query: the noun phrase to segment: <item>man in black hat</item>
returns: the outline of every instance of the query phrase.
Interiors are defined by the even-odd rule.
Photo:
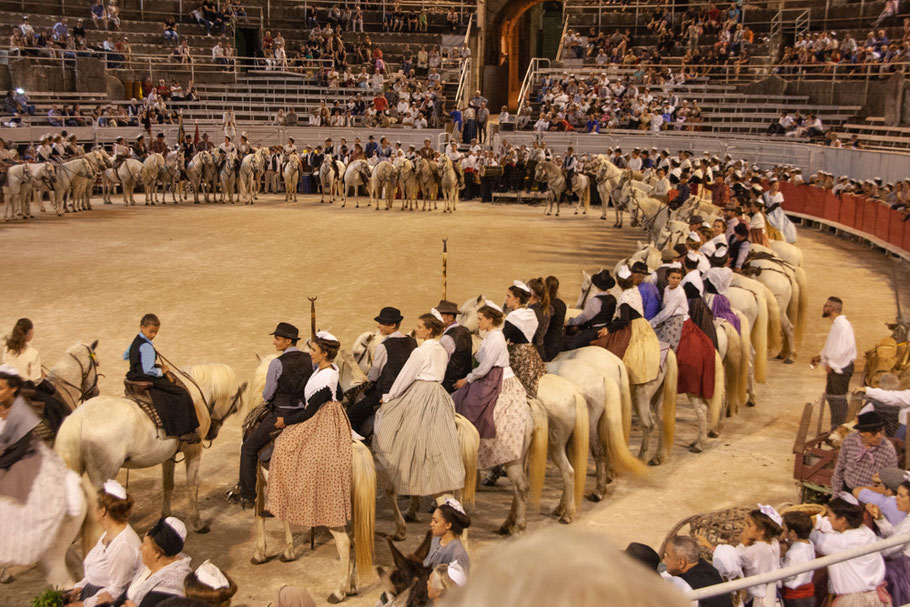
[[[379,406],[382,395],[389,393],[392,386],[411,353],[417,346],[416,340],[412,337],[401,333],[399,329],[403,317],[398,309],[393,307],[384,307],[375,319],[379,333],[385,339],[375,347],[371,368],[367,376],[370,386],[365,392],[363,398],[349,407],[347,412],[352,428],[365,438],[369,438],[373,429],[373,418]]]
[[[728,253],[730,266],[735,273],[741,273],[744,264],[751,248],[751,243],[749,240],[749,230],[745,223],[737,223],[733,229],[733,237],[730,236]]]
[[[883,436],[884,421],[873,405],[869,404],[861,410],[856,419],[855,431],[845,437],[838,454],[832,478],[832,491],[835,496],[842,491],[852,492],[855,488],[873,485],[876,474],[883,468],[897,466],[897,454],[891,442]]]
[[[164,133],[159,132],[156,136],[155,140],[150,144],[149,149],[149,153],[157,153],[162,155],[166,157],[168,153],[168,147],[166,142]]]
[[[582,313],[569,321],[566,327],[573,327],[578,331],[567,344],[566,350],[576,349],[589,345],[591,341],[597,339],[599,330],[607,325],[612,321],[616,308],[616,298],[607,292],[615,285],[615,281],[608,270],[602,270],[591,277],[591,282],[595,292],[587,298]]]
[[[266,404],[266,410],[259,422],[244,438],[241,450],[238,485],[229,492],[228,499],[245,507],[251,506],[256,495],[256,468],[259,451],[278,435],[284,427],[300,422],[305,412],[305,402],[304,389],[313,371],[313,365],[309,354],[297,348],[299,338],[298,329],[289,323],[280,322],[272,334],[274,347],[281,354],[269,363],[266,375],[266,381],[262,396]]]
[[[187,134],[181,144],[181,149],[183,153],[184,162],[183,169],[183,178],[186,179],[186,169],[196,152],[196,147],[193,142],[191,135]]]
[[[445,349],[450,357],[442,385],[449,393],[455,392],[455,381],[465,378],[472,369],[472,339],[470,331],[457,322],[456,318],[459,311],[457,304],[446,300],[441,300],[436,307],[443,319],[445,326],[443,334],[440,340],[440,345]]]

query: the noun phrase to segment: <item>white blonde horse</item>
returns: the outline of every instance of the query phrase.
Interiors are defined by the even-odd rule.
[[[292,154],[284,156],[281,171],[285,186],[285,202],[297,202],[297,196],[299,176],[302,171],[302,160],[296,152]]]
[[[121,185],[123,193],[123,201],[125,205],[135,205],[134,193],[135,187],[143,181],[144,165],[136,159],[130,158],[124,158],[119,167],[105,170],[102,177],[103,195],[104,202],[108,204],[112,204],[111,195],[118,183]]]
[[[395,159],[394,163],[398,171],[399,177],[398,181],[401,195],[402,205],[401,210],[416,210],[417,206],[417,199],[419,187],[416,171],[414,164],[410,159],[401,156]]]
[[[360,188],[369,193],[372,170],[372,166],[365,160],[359,159],[352,162],[347,166],[343,177],[342,208],[346,206],[349,191],[353,188],[354,192],[355,208],[359,208],[360,194]]]
[[[438,171],[440,182],[440,187],[444,203],[444,212],[455,212],[458,200],[459,200],[458,174],[451,159],[447,156],[443,155],[438,162]]]
[[[779,308],[780,326],[783,341],[781,351],[776,357],[789,364],[796,356],[797,346],[802,340],[808,312],[808,285],[803,268],[791,266],[772,253],[773,258],[750,259],[744,269],[743,274],[766,286],[776,299]]]
[[[10,168],[7,174],[8,180],[4,188],[4,192],[8,201],[5,213],[5,221],[16,218],[19,214],[24,219],[32,218],[31,205],[34,192],[44,189],[48,191],[53,191],[56,179],[56,168],[54,164],[47,162],[33,164],[25,163],[16,165]],[[44,212],[44,206],[39,197],[38,202],[40,210]]]
[[[269,159],[268,147],[260,147],[254,152],[245,156],[241,161],[239,176],[239,197],[247,204],[252,205],[259,189],[259,180],[263,170]]]
[[[193,187],[194,203],[198,205],[200,191],[204,192],[204,200],[207,204],[211,193],[214,199],[215,191],[215,183],[216,171],[213,155],[208,151],[202,151],[196,153],[188,164],[186,169],[187,179]]]
[[[601,220],[606,220],[608,204],[613,198],[613,192],[619,186],[623,176],[622,170],[617,167],[605,156],[601,156],[596,157],[600,160],[595,166],[593,170],[592,175],[601,202],[602,210]],[[614,210],[616,218],[613,227],[622,227],[622,208],[616,203]]]
[[[575,208],[575,215],[584,206],[583,214],[587,214],[590,207],[590,198],[589,179],[581,173],[575,173],[572,183],[567,186],[565,178],[560,167],[552,161],[541,161],[535,169],[535,182],[547,182],[548,200],[546,214],[550,216],[554,203],[556,207],[556,216],[558,216],[562,197],[568,188],[568,193],[573,193],[579,198]]]
[[[145,205],[155,205],[155,193],[160,172],[165,168],[165,160],[163,155],[159,153],[150,153],[142,163],[143,167],[141,179],[143,185],[145,201]]]
[[[385,199],[385,210],[389,210],[392,208],[395,194],[398,172],[393,163],[387,160],[383,160],[374,166],[371,178],[370,191],[370,202],[371,206],[375,201],[376,211],[380,210],[380,200]]]
[[[238,176],[238,157],[236,152],[231,152],[225,155],[219,174],[219,180],[221,187],[221,202],[223,205],[227,201],[234,205],[234,196],[237,184]]]
[[[325,196],[328,191],[330,205],[335,203],[336,196],[341,197],[341,187],[343,187],[343,177],[345,173],[345,166],[343,162],[339,160],[334,160],[326,155],[318,170],[318,174],[320,186],[320,203],[324,203]]]
[[[368,448],[362,442],[354,440],[352,446],[352,490],[351,495],[354,560],[353,568],[351,561],[351,540],[345,527],[333,527],[327,528],[334,538],[339,557],[339,584],[326,601],[333,604],[338,603],[356,592],[356,576],[363,582],[371,578],[373,570],[376,486],[376,476],[372,456]],[[257,547],[251,561],[255,566],[269,561],[265,529],[265,519],[262,515],[265,504],[265,492],[269,473],[259,464],[257,468],[256,527]],[[241,417],[245,419],[254,406],[260,402],[269,363],[274,359],[274,354],[261,359],[247,390]],[[279,558],[283,562],[295,561],[297,557],[290,523],[283,522],[285,533],[285,547]]]
[[[182,453],[185,459],[190,513],[189,519],[195,531],[205,534],[210,527],[200,518],[198,504],[198,476],[203,448],[202,442],[190,445],[171,437],[162,437],[158,428],[136,403],[124,397],[98,396],[87,401],[64,420],[57,435],[55,448],[70,468],[80,474],[86,473],[93,487],[100,488],[106,479],[114,478],[122,467],[140,469],[161,465],[163,478],[162,516],[170,516],[176,454]],[[214,440],[225,420],[238,409],[247,384],[240,384],[233,369],[224,364],[203,364],[190,367],[186,372],[176,371],[194,400],[200,435],[206,440]]]
[[[89,180],[78,180],[74,187],[74,196],[81,201],[83,210],[92,209],[91,198],[94,192],[94,188],[97,178],[102,175],[104,171],[112,167],[113,163],[112,159],[102,146],[96,146],[96,148],[85,154],[85,158],[90,161],[93,168],[93,174]]]
[[[180,177],[182,168],[184,164],[184,154],[180,148],[169,151],[164,158],[164,163],[161,167],[151,187],[153,204],[158,200],[159,188],[161,192],[160,198],[161,204],[166,204],[166,197],[167,191],[169,188],[172,195],[172,202],[178,205],[178,194],[181,199],[185,200],[182,191]]]
[[[427,212],[432,201],[432,210],[437,210],[438,186],[439,188],[437,163],[433,160],[429,160],[421,156],[416,162],[415,171],[422,198],[422,210]]]
[[[74,212],[82,209],[81,204],[77,205],[74,193],[74,189],[77,183],[93,178],[94,172],[91,161],[85,157],[79,157],[60,164],[57,168],[56,175],[56,181],[54,189],[54,198],[57,215],[62,217],[71,207]],[[69,205],[66,204],[69,199]]]

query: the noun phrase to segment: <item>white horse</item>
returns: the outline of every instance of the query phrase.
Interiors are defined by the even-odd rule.
[[[199,204],[199,194],[201,189],[204,193],[204,201],[208,204],[210,192],[214,198],[215,188],[215,179],[216,173],[214,159],[210,151],[202,151],[196,153],[190,161],[186,170],[188,181],[192,184],[195,204]]]
[[[141,179],[143,186],[145,201],[145,205],[155,205],[155,192],[157,185],[159,174],[165,167],[165,160],[163,155],[159,153],[150,153],[142,162],[143,169]]]
[[[80,210],[82,205],[77,206],[73,191],[76,184],[82,180],[93,179],[94,173],[91,161],[82,156],[60,164],[57,168],[56,175],[56,182],[54,188],[54,197],[57,216],[63,216],[64,212],[69,212],[67,205],[67,197],[73,212]]]
[[[437,210],[438,182],[438,172],[437,163],[433,160],[429,160],[423,157],[417,159],[415,170],[417,180],[420,188],[423,202],[422,210],[427,212],[430,202],[432,202],[433,210]]]
[[[783,340],[781,352],[776,357],[789,364],[796,355],[797,346],[802,340],[808,312],[808,287],[805,273],[801,268],[791,266],[772,253],[773,258],[765,258],[751,259],[744,268],[744,274],[753,278],[767,287],[777,301],[779,308],[780,325]]]
[[[104,171],[112,167],[113,163],[112,159],[102,146],[96,146],[96,148],[85,154],[85,158],[90,161],[93,169],[93,174],[89,180],[78,180],[74,187],[74,197],[82,201],[81,205],[84,211],[92,208],[91,197],[94,192],[94,188],[97,178],[102,175]]]
[[[402,205],[401,210],[416,210],[419,186],[414,163],[410,159],[400,156],[394,162],[399,174],[399,184],[401,195]]]
[[[23,219],[33,218],[31,211],[31,204],[34,192],[40,189],[54,190],[56,178],[56,166],[52,163],[47,162],[31,164],[27,163],[15,165],[9,169],[7,184],[4,189],[8,203],[5,215],[5,220],[15,219],[17,215],[21,215]],[[40,210],[44,212],[44,207],[39,197],[38,203]]]
[[[281,171],[285,186],[285,202],[297,202],[297,192],[300,172],[302,171],[302,161],[298,154],[294,153],[289,156],[285,155],[282,165]]]
[[[234,205],[234,195],[237,184],[237,177],[238,173],[237,168],[238,158],[236,152],[231,152],[224,155],[223,162],[219,172],[219,180],[221,187],[221,203],[223,204],[227,201]]]
[[[623,171],[617,167],[607,158],[603,156],[598,156],[600,162],[596,165],[592,174],[597,191],[601,202],[602,210],[601,219],[606,221],[608,204],[613,198],[613,192],[619,186],[623,176]],[[622,208],[616,203],[614,209],[616,219],[613,227],[622,227]]]
[[[356,593],[355,571],[363,582],[372,575],[374,547],[376,476],[372,456],[367,446],[355,439],[352,446],[352,525],[354,533],[354,567],[351,562],[351,541],[345,526],[328,528],[334,539],[339,554],[340,566],[339,584],[327,600],[333,604],[343,601],[347,596]],[[265,519],[262,515],[265,505],[265,492],[269,473],[260,463],[257,467],[256,527],[257,547],[251,561],[255,566],[269,561],[265,530]],[[248,388],[241,417],[245,419],[254,406],[260,402],[268,365],[276,356],[271,355],[261,359]],[[283,521],[285,532],[285,549],[278,558],[284,562],[294,561],[297,557],[290,524]]]
[[[269,160],[269,155],[268,148],[261,147],[254,152],[247,155],[242,159],[239,174],[239,197],[242,199],[246,198],[246,204],[253,204],[254,199],[258,193],[260,176]]]
[[[343,185],[343,177],[345,173],[345,166],[343,162],[339,160],[333,160],[330,156],[326,156],[320,166],[318,172],[319,181],[321,189],[320,203],[324,203],[324,198],[327,191],[330,199],[330,204],[334,204],[336,198],[336,194],[340,196],[340,189]]]
[[[359,188],[363,187],[365,191],[369,192],[372,169],[371,165],[367,161],[362,159],[358,159],[350,163],[346,168],[343,176],[342,209],[346,206],[348,192],[353,188],[354,192],[355,208],[359,208]]]
[[[163,475],[162,516],[170,515],[174,479],[175,457],[181,451],[185,458],[191,524],[196,532],[205,533],[210,527],[200,518],[198,506],[198,476],[203,447],[202,442],[190,445],[171,437],[162,437],[158,428],[136,403],[124,397],[99,396],[89,400],[67,417],[58,432],[55,448],[70,468],[80,474],[86,473],[93,486],[99,489],[105,480],[116,476],[121,467],[141,469],[161,465]],[[238,382],[235,372],[229,366],[221,364],[204,364],[191,367],[185,372],[174,370],[180,375],[193,399],[199,424],[198,432],[206,440],[214,440],[225,420],[238,409],[246,386]]]
[[[451,159],[447,156],[443,155],[438,162],[438,172],[440,180],[440,188],[442,193],[444,204],[444,212],[455,212],[459,198],[458,175]]]
[[[380,210],[380,199],[385,198],[385,210],[391,210],[396,188],[396,184],[398,173],[393,163],[387,160],[383,160],[374,166],[371,178],[370,191],[370,202],[371,206],[375,200],[376,210]]]
[[[123,200],[125,205],[135,205],[134,194],[134,190],[137,185],[142,182],[144,171],[144,164],[135,159],[131,158],[127,158],[122,161],[119,167],[105,170],[102,177],[103,193],[103,199],[105,203],[112,204],[111,194],[114,190],[118,182],[121,185],[123,193]]]
[[[541,161],[535,169],[535,182],[546,182],[549,197],[545,214],[550,215],[555,203],[556,209],[555,215],[559,217],[559,210],[563,194],[567,192],[577,194],[578,201],[574,209],[576,215],[584,204],[583,214],[587,214],[590,207],[590,198],[589,179],[581,173],[576,173],[571,184],[567,184],[561,169],[557,164],[551,161]]]
[[[181,194],[181,199],[185,200],[182,191],[180,179],[181,174],[181,170],[184,164],[184,158],[183,151],[179,148],[168,152],[164,158],[164,162],[151,186],[152,196],[152,202],[155,203],[158,199],[159,186],[161,189],[161,200],[162,204],[166,204],[166,198],[167,188],[171,191],[173,204],[178,204],[178,194]]]

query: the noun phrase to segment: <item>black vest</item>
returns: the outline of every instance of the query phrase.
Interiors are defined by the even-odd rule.
[[[614,315],[616,310],[616,300],[614,296],[609,294],[602,294],[594,296],[601,300],[601,309],[593,318],[584,323],[585,328],[592,328],[605,326],[612,321]]]
[[[129,348],[129,369],[126,375],[126,379],[132,381],[155,381],[156,377],[144,373],[141,361],[140,346],[145,343],[150,343],[141,334],[137,334]]]
[[[462,379],[471,371],[472,365],[472,348],[473,344],[471,334],[469,330],[461,325],[458,325],[446,331],[445,335],[449,335],[454,341],[455,345],[455,350],[452,354],[449,360],[443,382],[443,386],[450,391],[454,390],[454,384],[457,380]]]
[[[714,567],[703,560],[699,560],[697,564],[686,572],[680,574],[677,576],[686,581],[693,590],[722,583],[723,581],[722,577]],[[732,601],[729,594],[725,594],[718,596],[699,600],[699,605],[706,607],[732,607]]]
[[[747,242],[747,239],[739,240],[733,236],[730,241],[728,252],[728,257],[730,261],[730,267],[735,269],[743,243]]]
[[[302,408],[305,403],[305,396],[304,391],[308,380],[313,373],[312,362],[309,354],[299,351],[290,351],[282,354],[278,359],[282,365],[282,372],[278,380],[276,390],[271,402],[277,407],[285,409],[293,409]]]
[[[376,391],[380,396],[389,392],[395,380],[412,352],[417,346],[416,340],[413,337],[407,336],[390,338],[389,336],[382,344],[385,348],[387,353],[387,359],[385,364],[376,383]]]

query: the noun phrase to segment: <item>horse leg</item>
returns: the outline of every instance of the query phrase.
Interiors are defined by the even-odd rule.
[[[404,520],[407,522],[416,522],[419,520],[417,516],[420,508],[420,503],[421,501],[420,496],[411,496],[409,500],[409,504],[408,509],[403,515]]]
[[[293,536],[289,522],[284,521],[285,539],[285,549],[278,559],[283,562],[291,562],[296,560],[297,556],[294,549]]]
[[[251,558],[251,563],[255,565],[262,564],[268,561],[265,528],[265,518],[258,515],[255,516],[256,530],[256,534],[257,548],[254,554]]]
[[[527,477],[522,460],[515,460],[504,465],[506,473],[512,485],[513,493],[513,499],[509,515],[498,531],[499,535],[516,534],[525,530],[527,525],[526,517],[529,486]]]
[[[397,493],[393,490],[388,489],[384,491],[393,513],[396,529],[395,533],[390,537],[394,541],[402,541],[406,539],[407,531],[406,524],[398,505],[397,500]]]
[[[549,456],[558,469],[563,481],[563,492],[559,503],[553,512],[553,516],[559,516],[559,523],[568,524],[574,520],[576,509],[574,497],[574,471],[566,453],[566,447],[572,427],[564,427],[551,424],[548,448]]]
[[[171,501],[174,488],[175,476],[175,463],[174,459],[169,459],[161,464],[162,478],[162,517],[170,516],[172,512],[171,505]]]
[[[201,534],[209,533],[210,528],[208,524],[203,522],[200,517],[198,504],[199,482],[198,478],[202,452],[202,443],[191,446],[184,450],[185,457],[186,477],[188,497],[188,502],[190,510],[190,515],[189,519],[195,532]]]
[[[329,529],[335,541],[336,548],[338,552],[340,561],[339,566],[339,583],[335,590],[327,597],[327,602],[331,604],[336,604],[341,602],[347,598],[347,596],[354,593],[353,574],[351,559],[351,541],[344,527],[334,527]]]
[[[698,423],[698,436],[695,442],[691,443],[689,447],[690,452],[697,453],[702,452],[707,439],[707,420],[708,404],[706,400],[701,397],[689,394],[687,396],[695,411]]]

